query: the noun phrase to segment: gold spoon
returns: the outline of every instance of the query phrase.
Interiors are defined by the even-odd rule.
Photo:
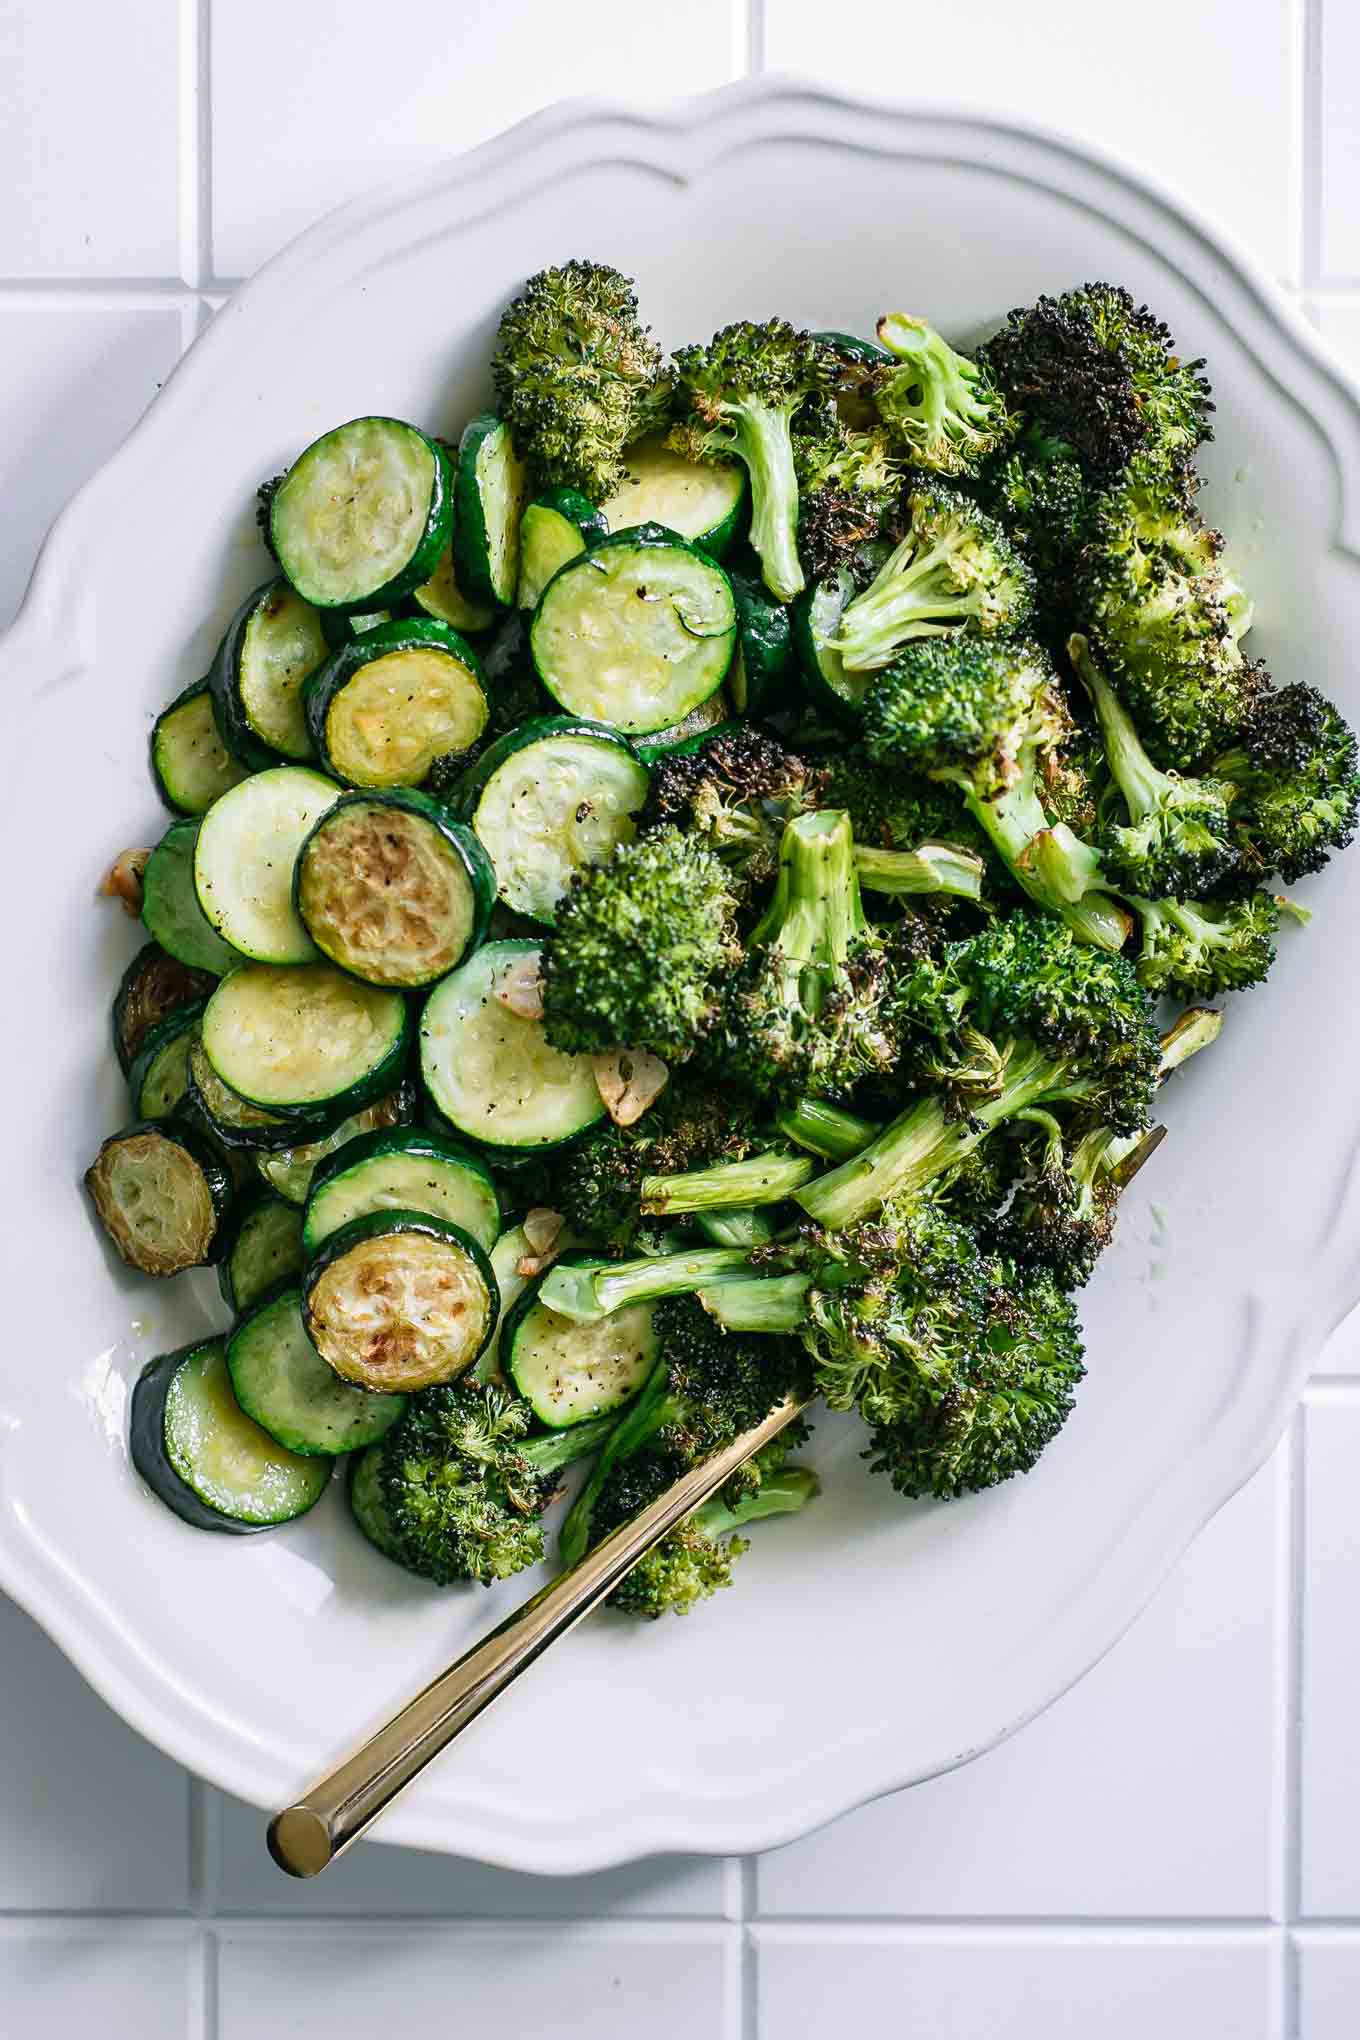
[[[437,1677],[352,1753],[271,1820],[267,1833],[269,1851],[280,1868],[297,1877],[316,1876],[351,1845],[439,1752],[555,1641],[605,1599],[643,1555],[724,1483],[752,1454],[781,1431],[806,1407],[807,1399],[787,1399],[718,1454],[682,1475],[667,1491],[535,1595]]]

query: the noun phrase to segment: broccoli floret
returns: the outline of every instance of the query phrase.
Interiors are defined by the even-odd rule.
[[[902,479],[882,428],[855,430],[844,425],[832,400],[813,416],[803,412],[795,422],[793,449],[799,492],[798,551],[809,580],[825,578],[854,558],[861,547],[877,539],[889,525],[898,504]]]
[[[643,837],[659,830],[676,828],[708,847],[721,861],[737,894],[744,899],[774,883],[784,822],[790,815],[812,809],[820,802],[826,773],[785,749],[775,737],[747,723],[723,730],[694,751],[668,753],[653,766],[646,800],[636,822]]]
[[[1085,1368],[1079,1321],[1071,1301],[1047,1271],[1020,1269],[1000,1260],[992,1265],[991,1307],[985,1326],[970,1348],[968,1360],[942,1392],[926,1392],[896,1421],[875,1427],[869,1455],[873,1471],[886,1472],[896,1490],[905,1496],[950,1499],[994,1485],[1030,1470],[1069,1417]]]
[[[1276,870],[1287,884],[1323,868],[1332,853],[1351,842],[1360,805],[1356,736],[1334,705],[1310,685],[1294,683],[1264,697],[1246,719],[1237,742],[1214,760],[1213,771],[1236,788],[1231,817],[1246,867],[1261,876]]]
[[[546,481],[579,489],[593,501],[604,502],[626,479],[625,447],[664,419],[670,397],[660,349],[640,321],[632,282],[607,265],[575,260],[532,276],[501,317],[491,369],[500,409],[518,448]]]
[[[686,1172],[743,1160],[759,1145],[755,1124],[756,1102],[730,1088],[703,1082],[685,1072],[674,1078],[640,1120],[626,1127],[605,1119],[582,1139],[563,1149],[556,1161],[551,1199],[573,1228],[608,1249],[623,1253],[633,1245],[644,1223],[641,1213],[641,1185],[647,1176]]]
[[[746,957],[727,987],[720,1030],[713,1036],[712,1051],[722,1069],[761,1095],[798,1087],[833,1098],[844,1094],[867,1075],[890,1071],[898,1055],[900,1024],[897,1002],[900,976],[919,930],[903,922],[882,932],[870,927],[861,904],[849,817],[832,809],[797,817],[783,830],[778,879],[771,904],[751,935]]]
[[[1276,957],[1275,937],[1283,905],[1277,896],[1261,890],[1229,903],[1189,902],[1171,898],[1152,900],[1126,895],[1141,922],[1141,948],[1137,965],[1139,979],[1156,995],[1170,994],[1191,999],[1216,996],[1262,983]]]
[[[909,527],[867,588],[845,607],[834,644],[849,672],[869,672],[891,663],[903,646],[915,640],[965,629],[986,636],[1015,634],[1024,630],[1033,608],[1033,574],[998,524],[961,495],[931,484],[914,490],[908,499]]]
[[[610,1605],[627,1614],[650,1618],[690,1612],[695,1605],[732,1583],[732,1567],[750,1543],[736,1532],[763,1517],[796,1512],[817,1496],[821,1484],[810,1469],[785,1466],[789,1446],[782,1433],[749,1462],[755,1477],[745,1491],[731,1498],[726,1487],[686,1519],[632,1569],[610,1598]],[[660,1496],[684,1469],[669,1454],[645,1452],[616,1469],[599,1498],[596,1516],[597,1537],[604,1537]]]
[[[1269,683],[1262,667],[1243,656],[1239,641],[1244,613],[1240,588],[1222,571],[1222,536],[1197,518],[1187,485],[1141,461],[1096,506],[1096,534],[1083,557],[1078,574],[1078,614],[1095,653],[1157,763],[1185,770],[1234,739]]]
[[[915,466],[947,476],[975,476],[981,462],[1012,435],[1016,424],[986,365],[958,354],[925,320],[894,312],[878,320],[877,338],[895,361],[876,382],[876,411],[903,457]]]
[[[1021,549],[1035,573],[1036,629],[1046,644],[1060,646],[1070,628],[1074,599],[1074,570],[1081,553],[1094,535],[1093,492],[1075,455],[1066,443],[1029,430],[1008,450],[996,456],[985,467],[980,481],[981,501]]]
[[[720,980],[741,955],[734,931],[735,902],[722,864],[702,842],[670,826],[616,848],[607,863],[579,875],[559,906],[555,933],[545,950],[543,978],[544,1028],[550,1044],[568,1053],[603,1053],[616,1046],[644,1046],[670,1063],[684,1061],[718,1017]]]
[[[868,753],[882,765],[899,765],[924,774],[939,768],[965,770],[980,798],[987,799],[1015,782],[1020,772],[1018,753],[1028,734],[1037,704],[1054,677],[1040,647],[1028,641],[955,637],[926,640],[910,645],[872,679],[863,703],[863,743]]]
[[[796,545],[799,495],[792,440],[792,420],[802,405],[831,386],[833,371],[828,355],[812,336],[776,319],[760,324],[742,321],[720,330],[707,346],[689,346],[678,351],[673,361],[686,416],[671,434],[672,443],[690,459],[740,459],[749,471],[752,501],[750,542],[760,560],[766,585],[780,601],[791,601],[805,585]]]
[[[1118,1136],[1103,1124],[1083,1134],[1070,1149],[1064,1130],[1050,1114],[1034,1113],[1031,1118],[1042,1127],[1039,1139],[1024,1144],[1026,1168],[1008,1208],[988,1226],[987,1240],[1019,1266],[1047,1269],[1065,1290],[1084,1286],[1113,1235],[1120,1185],[1108,1158]]]
[[[539,1437],[527,1437],[534,1416],[527,1402],[499,1388],[460,1381],[431,1388],[416,1394],[382,1443],[379,1476],[381,1494],[398,1557],[410,1569],[440,1585],[468,1579],[486,1584],[512,1576],[543,1557],[542,1516],[557,1489],[562,1468],[597,1449],[613,1425],[610,1417]]]
[[[564,1522],[559,1548],[562,1563],[572,1565],[598,1537],[594,1513],[600,1496],[615,1471],[642,1451],[664,1451],[680,1469],[699,1463],[760,1422],[786,1395],[802,1385],[802,1363],[797,1346],[780,1338],[735,1335],[725,1331],[691,1295],[660,1300],[652,1316],[660,1354],[639,1395],[618,1422]],[[807,1437],[807,1426],[795,1419],[796,1437]]]
[[[1043,435],[1069,444],[1087,476],[1102,486],[1112,480],[1138,455],[1145,452],[1165,465],[1188,466],[1200,444],[1211,437],[1212,403],[1201,360],[1181,361],[1165,325],[1118,287],[1096,282],[1011,312],[1006,325],[978,353],[1008,401]]]
[[[1187,777],[1159,770],[1148,757],[1130,716],[1092,658],[1086,638],[1074,634],[1068,645],[1070,657],[1097,710],[1110,773],[1123,798],[1128,820],[1108,824],[1101,833],[1100,848],[1113,883],[1145,895],[1211,892],[1239,860],[1231,829],[1232,785],[1224,779]]]

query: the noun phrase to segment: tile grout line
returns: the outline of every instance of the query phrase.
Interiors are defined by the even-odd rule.
[[[1315,290],[1322,276],[1322,196],[1323,0],[1302,0],[1302,38],[1299,107],[1299,272],[1303,290]]]
[[[1283,2040],[1299,2040],[1299,1964],[1292,1934],[1302,1910],[1303,1864],[1302,1801],[1303,1737],[1302,1733],[1307,1551],[1307,1412],[1302,1404],[1293,1413],[1288,1439],[1288,1517],[1286,1554],[1288,1565],[1288,1624],[1283,1641],[1285,1681],[1280,1870],[1283,1931],[1282,1970]]]
[[[745,71],[748,76],[759,76],[766,69],[766,43],[767,39],[766,0],[745,0]]]

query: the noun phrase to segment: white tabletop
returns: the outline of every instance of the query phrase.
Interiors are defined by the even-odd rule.
[[[868,1809],[759,1862],[658,1861],[591,1878],[547,1882],[369,1844],[314,1887],[289,1885],[264,1859],[259,1816],[186,1778],[109,1714],[24,1615],[0,1601],[0,2030],[8,2039],[411,2040],[540,2032],[590,2040],[834,2040],[878,2033],[953,2040],[1353,2040],[1360,2027],[1360,1328],[1337,1336],[1276,1458],[1217,1518],[1125,1640],[1083,1684],[1011,1743],[964,1771]],[[1352,0],[965,0],[915,9],[898,0],[685,0],[683,7],[600,0],[581,10],[526,0],[387,0],[377,15],[318,0],[5,0],[0,10],[0,624],[13,613],[46,523],[125,432],[236,280],[326,207],[397,171],[469,145],[563,93],[687,93],[769,64],[880,93],[980,103],[1065,126],[1129,157],[1225,225],[1298,295],[1324,335],[1360,375],[1360,15]]]

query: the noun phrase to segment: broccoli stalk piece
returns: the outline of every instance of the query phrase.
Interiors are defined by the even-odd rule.
[[[722,862],[734,890],[743,900],[775,881],[783,826],[790,816],[819,806],[827,773],[785,749],[775,737],[747,723],[723,729],[692,751],[676,751],[661,756],[652,769],[647,796],[636,822],[643,837],[668,828],[681,830],[707,847]]]
[[[841,1161],[858,1152],[881,1130],[881,1125],[821,1099],[801,1097],[792,1105],[781,1108],[775,1115],[776,1126],[787,1138],[813,1154],[834,1161]]]
[[[669,384],[663,373],[661,351],[640,321],[632,282],[607,265],[575,260],[535,274],[502,314],[491,366],[499,407],[518,448],[546,481],[579,489],[594,502],[604,502],[626,479],[625,447],[662,421],[669,405]]]
[[[955,352],[924,320],[896,312],[878,319],[877,338],[896,363],[875,386],[876,411],[910,464],[949,476],[974,476],[982,460],[1013,434],[1015,423],[986,366]]]
[[[1149,758],[1128,713],[1094,661],[1086,637],[1075,633],[1068,641],[1069,656],[1097,711],[1109,770],[1128,810],[1129,823],[1106,828],[1101,846],[1106,866],[1115,883],[1145,895],[1209,892],[1236,864],[1239,855],[1231,836],[1230,809],[1234,788],[1223,779],[1186,777],[1161,771]]]
[[[684,1061],[718,1017],[720,979],[741,954],[734,927],[735,905],[722,864],[701,841],[670,827],[616,847],[608,863],[580,874],[560,905],[554,937],[546,947],[543,976],[544,1029],[551,1045],[567,1053],[604,1053],[615,1047],[643,1045],[668,1062]]]
[[[754,1102],[684,1072],[672,1079],[655,1103],[634,1124],[622,1127],[609,1118],[553,1156],[553,1182],[550,1197],[574,1229],[612,1251],[624,1253],[634,1244],[643,1221],[641,1210],[642,1184],[647,1177],[684,1173],[742,1160],[758,1146]],[[727,1238],[717,1244],[742,1244]]]
[[[748,1210],[785,1201],[816,1172],[810,1157],[771,1150],[735,1162],[721,1163],[699,1171],[651,1174],[643,1178],[641,1186],[642,1212],[647,1216],[666,1216],[720,1210]]]
[[[903,646],[913,641],[965,628],[985,636],[1016,633],[1024,629],[1033,607],[1033,573],[998,524],[960,495],[937,486],[921,486],[908,497],[909,527],[866,589],[845,607],[834,644],[849,672],[871,672],[891,663]]]
[[[854,855],[855,868],[861,888],[891,897],[949,896],[978,902],[982,896],[984,866],[981,857],[948,843],[923,842],[914,850],[894,850],[855,846]]]
[[[1331,854],[1351,842],[1360,805],[1356,736],[1334,705],[1311,686],[1296,682],[1262,699],[1246,720],[1234,745],[1215,759],[1213,770],[1237,789],[1231,816],[1246,866],[1261,876],[1276,870],[1287,884],[1324,867]]]
[[[611,1415],[540,1437],[527,1437],[533,1414],[526,1401],[501,1389],[461,1381],[434,1387],[414,1396],[381,1445],[379,1487],[398,1557],[409,1569],[441,1585],[468,1578],[486,1584],[514,1575],[543,1557],[542,1517],[567,1465],[598,1450],[617,1420]]]
[[[743,321],[720,330],[708,345],[682,348],[673,359],[679,394],[687,406],[687,420],[672,432],[672,443],[691,459],[739,459],[749,471],[752,502],[749,540],[761,563],[765,584],[780,602],[790,602],[805,585],[797,549],[799,490],[792,439],[793,417],[805,403],[830,389],[833,366],[815,339],[778,319],[759,324]]]

